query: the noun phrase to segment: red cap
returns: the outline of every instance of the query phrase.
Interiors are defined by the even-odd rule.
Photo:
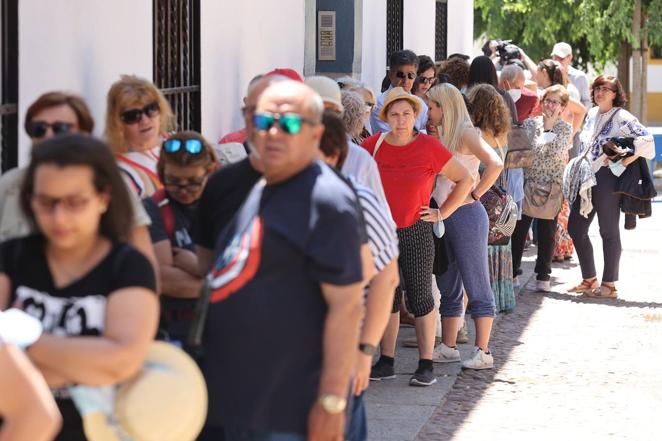
[[[286,77],[292,80],[299,82],[303,82],[303,80],[299,74],[295,70],[288,68],[277,68],[265,74],[265,76],[273,76],[277,75]]]

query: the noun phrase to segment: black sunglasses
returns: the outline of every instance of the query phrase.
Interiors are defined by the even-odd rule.
[[[48,123],[43,121],[32,121],[27,124],[26,129],[28,135],[32,138],[41,138],[45,136],[50,128],[55,135],[66,133],[70,132],[73,126],[71,123],[64,122],[60,121],[56,121],[52,123]]]
[[[415,72],[407,72],[397,71],[396,73],[396,77],[400,79],[408,78],[410,80],[414,80],[416,77],[417,76]]]
[[[131,109],[121,113],[120,118],[124,124],[135,124],[139,122],[144,114],[151,118],[159,114],[160,108],[158,101],[153,102],[149,103],[142,108],[138,109]]]

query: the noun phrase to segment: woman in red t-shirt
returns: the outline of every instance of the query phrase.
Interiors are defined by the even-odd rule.
[[[420,109],[419,99],[398,87],[392,89],[385,97],[380,118],[389,124],[391,131],[384,134],[375,134],[364,141],[362,145],[372,154],[377,163],[387,201],[396,224],[400,252],[399,263],[406,292],[407,309],[416,317],[415,323],[419,344],[419,366],[410,381],[410,385],[427,386],[437,382],[433,372],[432,353],[434,348],[435,320],[434,302],[431,289],[431,280],[434,257],[433,223],[449,216],[463,203],[469,193],[473,182],[468,172],[436,138],[418,132],[413,128]],[[396,291],[391,317],[381,344],[381,356],[371,373],[371,379],[376,380],[395,378],[393,365],[399,322],[399,305],[402,293],[400,286]],[[429,208],[429,201],[436,176],[442,174],[457,185],[439,210]]]

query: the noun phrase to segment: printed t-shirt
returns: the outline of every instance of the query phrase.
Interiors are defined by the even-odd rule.
[[[439,140],[432,136],[420,134],[410,143],[403,146],[395,146],[388,144],[385,139],[380,146],[375,157],[380,173],[385,194],[394,220],[398,228],[406,228],[420,220],[420,207],[429,205],[431,193],[436,176],[450,159],[452,155]],[[372,155],[380,134],[378,133],[366,139],[362,145]]]
[[[22,303],[24,311],[40,320],[46,333],[56,336],[101,336],[104,330],[106,306],[109,296],[115,291],[129,287],[142,287],[155,291],[155,278],[152,266],[145,256],[127,244],[115,243],[106,257],[85,275],[61,288],[55,286],[45,255],[45,239],[39,235],[6,241],[0,245],[0,273],[4,273],[11,281],[11,304],[18,300]],[[71,399],[61,398],[56,400],[63,417],[63,428],[56,440],[69,441],[85,440],[80,416]]]
[[[130,188],[141,198],[145,198],[150,196],[155,192],[163,187],[157,173],[157,165],[160,153],[160,145],[147,150],[139,152],[128,152],[116,156],[118,166]]]
[[[362,241],[361,216],[355,194],[342,178],[320,161],[316,162],[284,182],[266,186],[263,179],[255,185],[229,227],[221,234],[217,256],[210,274],[212,290],[205,335],[206,356],[202,363],[209,392],[209,412],[207,424],[211,426],[230,425],[246,430],[306,433],[308,414],[317,397],[323,357],[322,340],[327,307],[321,292],[321,283],[340,285],[354,284],[362,280],[360,248]]]
[[[230,222],[252,188],[262,175],[253,168],[248,157],[236,163],[225,165],[210,176],[198,204],[196,220],[196,230],[195,243],[206,249],[214,250],[219,236],[222,231]]]
[[[193,240],[194,234],[192,230],[194,225],[194,219],[196,214],[197,204],[189,206],[181,204],[175,200],[166,196],[168,202],[162,202],[169,206],[174,218],[174,226],[173,237],[171,241],[171,246],[184,249],[191,251],[195,251]],[[149,230],[152,243],[157,243],[164,240],[170,240],[169,233],[166,228],[162,213],[162,210],[152,198],[147,198],[142,201],[145,209],[151,218],[151,223]]]

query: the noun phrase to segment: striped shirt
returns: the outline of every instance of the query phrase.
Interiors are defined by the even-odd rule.
[[[389,207],[378,198],[374,192],[366,186],[360,183],[355,178],[351,177],[347,177],[354,188],[363,211],[366,227],[368,241],[374,262],[375,274],[380,272],[395,258],[399,256],[398,241],[396,231],[396,226],[390,215]]]

